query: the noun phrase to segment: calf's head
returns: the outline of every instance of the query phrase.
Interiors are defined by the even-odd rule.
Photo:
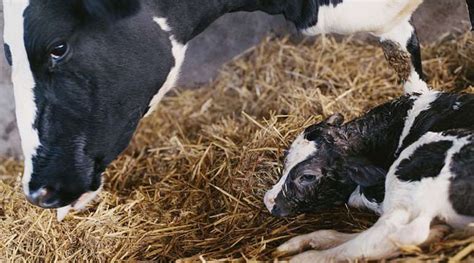
[[[336,205],[343,204],[354,190],[356,188],[356,184],[344,175],[343,167],[344,147],[345,142],[341,134],[340,128],[344,120],[342,115],[336,114],[324,121],[306,128],[304,132],[298,136],[291,146],[285,159],[284,167],[282,176],[278,183],[270,190],[266,194],[264,200],[267,209],[273,214],[277,216],[290,216],[298,213],[307,212],[313,212]]]
[[[136,0],[49,0],[3,0],[5,23],[4,37],[8,60],[12,65],[12,79],[14,87],[17,120],[20,132],[25,161],[23,184],[25,194],[33,204],[46,208],[56,208],[72,204],[85,194],[96,191],[100,187],[102,174],[108,164],[126,148],[140,119],[147,111],[153,98],[161,87],[165,85],[175,64],[174,46],[164,20],[159,26],[156,18]]]

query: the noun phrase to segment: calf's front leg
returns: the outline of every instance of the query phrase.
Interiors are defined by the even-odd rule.
[[[335,247],[352,239],[356,237],[358,233],[349,234],[347,233],[343,233],[333,230],[320,230],[315,232],[295,237],[291,239],[283,244],[279,246],[273,254],[274,257],[285,257],[297,254],[309,249],[313,249],[324,250],[329,249]]]
[[[419,245],[428,239],[430,232],[430,224],[431,218],[427,217],[420,217],[410,221],[410,215],[408,211],[400,209],[386,214],[381,217],[374,226],[345,243],[333,248],[321,251],[309,251],[298,255],[292,258],[289,262],[334,262],[360,259],[371,260],[375,260],[393,257],[400,253],[400,247],[411,245]]]

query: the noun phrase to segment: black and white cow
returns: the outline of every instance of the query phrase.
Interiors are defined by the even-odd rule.
[[[323,122],[308,127],[292,144],[287,155],[282,179],[265,195],[265,205],[276,216],[288,216],[303,212],[316,212],[322,209],[345,203],[354,207],[367,208],[381,215],[377,223],[370,229],[360,234],[345,234],[332,231],[320,231],[294,238],[278,248],[280,253],[294,253],[308,247],[322,250],[303,253],[294,258],[294,262],[316,262],[348,260],[357,258],[378,259],[396,255],[401,245],[419,245],[428,239],[431,221],[437,218],[454,227],[464,227],[474,221],[474,120],[471,115],[474,110],[474,94],[458,94],[430,91],[422,94],[407,95],[377,107],[363,116],[345,124],[342,116],[337,114]]]
[[[23,188],[29,202],[44,208],[74,207],[78,208],[95,196],[101,185],[101,173],[127,146],[141,118],[153,110],[166,93],[176,83],[185,55],[187,43],[223,14],[238,11],[262,11],[272,14],[282,14],[306,34],[369,32],[397,43],[412,54],[413,64],[413,73],[407,85],[408,89],[427,87],[420,79],[422,75],[418,42],[409,19],[422,0],[384,0],[376,1],[354,0],[73,0],[3,0],[5,24],[4,34],[6,55],[11,64],[17,116],[25,162]]]

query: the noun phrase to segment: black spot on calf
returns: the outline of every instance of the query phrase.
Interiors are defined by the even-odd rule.
[[[424,178],[433,177],[438,176],[441,170],[445,164],[446,154],[448,150],[452,147],[453,143],[450,141],[440,141],[427,144],[421,146],[408,158],[402,161],[399,166],[397,172],[397,176],[400,180],[407,181],[419,181]]]
[[[454,155],[451,167],[451,171],[454,175],[451,180],[451,184],[449,190],[449,198],[456,212],[465,215],[474,216],[474,173],[471,172],[474,171],[474,145],[471,141],[471,143],[463,147],[460,152]]]

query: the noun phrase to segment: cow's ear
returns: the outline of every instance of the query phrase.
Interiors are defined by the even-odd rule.
[[[108,20],[115,20],[127,17],[132,15],[138,12],[140,8],[140,0],[80,0],[84,13],[89,16],[94,18]]]

